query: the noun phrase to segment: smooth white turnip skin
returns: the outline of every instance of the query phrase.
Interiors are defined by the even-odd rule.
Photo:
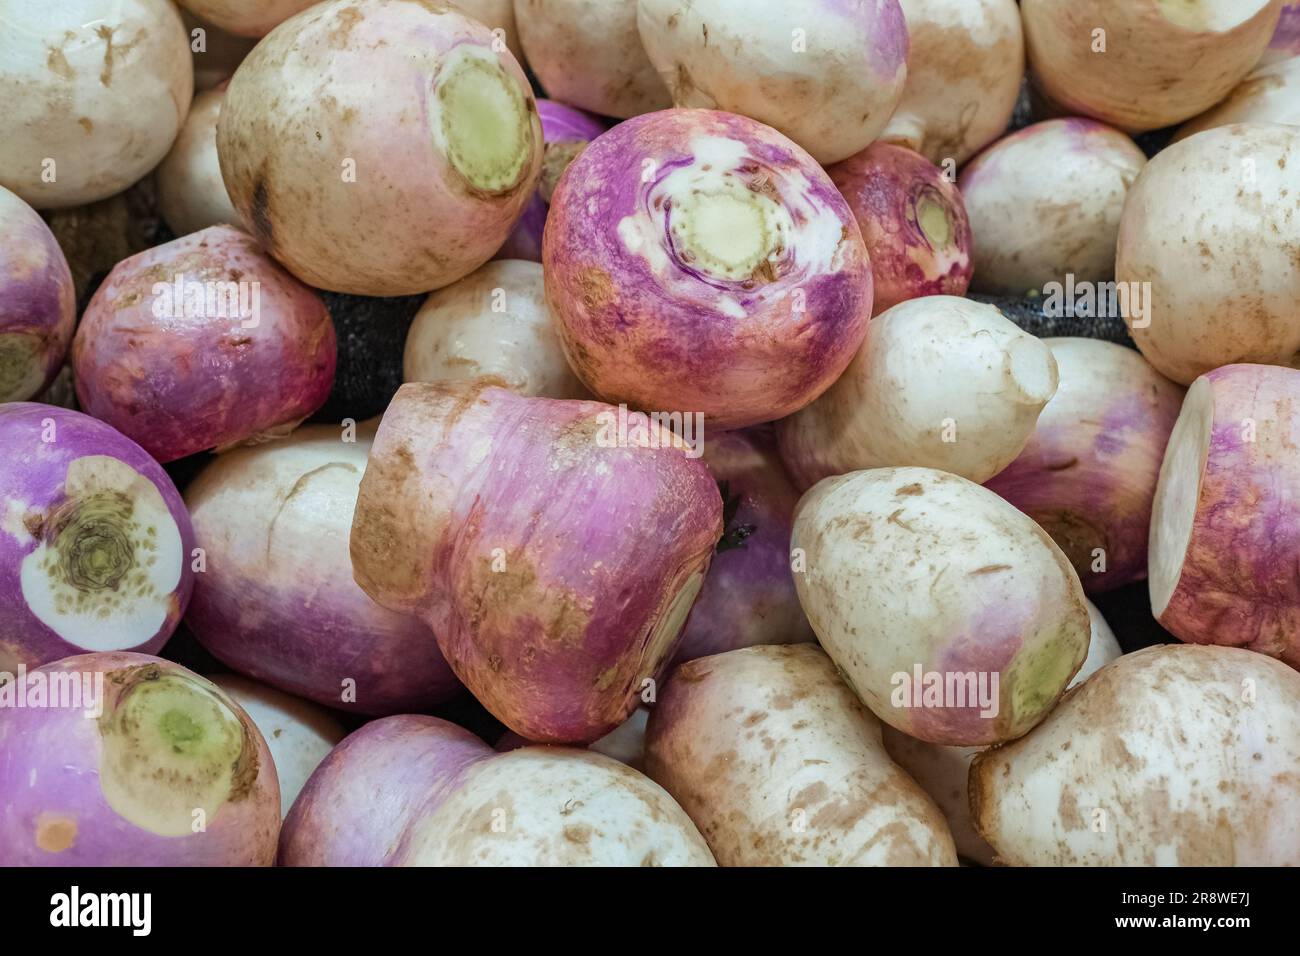
[[[935,295],[902,302],[875,319],[861,348],[842,376],[812,404],[776,424],[781,455],[797,488],[805,490],[823,478],[869,468],[910,465],[942,469],[982,483],[1015,459],[1031,436],[1040,413],[1057,389],[1058,369],[1049,347],[1005,318],[996,307],[957,297]]]
[[[122,191],[150,172],[168,151],[186,116],[194,87],[189,38],[170,0],[61,0],[55,3],[36,3],[29,0],[0,0],[0,103],[0,183],[40,210],[88,204]]]
[[[285,816],[315,768],[346,735],[342,725],[325,709],[307,701],[285,694],[270,687],[236,675],[221,674],[209,678],[243,709],[262,735],[275,765],[281,794],[281,817]]]
[[[799,496],[782,464],[771,429],[756,428],[717,434],[705,439],[703,456],[722,492],[725,528],[699,597],[688,619],[676,657],[677,662],[759,644],[794,643],[816,640],[797,598],[790,565],[789,544],[793,515]]]
[[[676,649],[680,632],[722,532],[722,502],[710,473],[670,432],[652,425],[643,436],[630,431],[623,446],[612,424],[619,410],[594,402],[527,398],[481,380],[471,383],[402,385],[382,419],[363,478],[350,540],[354,578],[372,598],[391,609],[415,615],[429,625],[452,668],[480,702],[509,728],[538,742],[590,742],[613,730],[632,713],[646,680],[657,679]]]
[[[1008,129],[1026,68],[1020,12],[1015,0],[900,0],[909,38],[908,73],[903,97],[880,138],[912,148],[938,165],[947,160],[959,165]]]
[[[829,178],[806,152],[776,131],[745,117],[705,110],[666,110],[623,122],[591,143],[567,169],[554,193],[545,235],[543,259],[548,299],[574,373],[601,399],[649,411],[703,413],[709,429],[722,430],[767,422],[794,412],[825,390],[843,372],[866,333],[872,302],[871,266],[853,214]]]
[[[1259,62],[1260,66],[1295,57],[1300,56],[1300,2],[1290,2],[1283,6],[1278,24],[1267,49]]]
[[[194,75],[194,89],[196,93],[216,88],[231,77],[240,63],[256,44],[256,38],[237,37],[211,24],[201,21],[181,7],[181,13],[192,55]],[[201,46],[201,50],[194,47]]]
[[[93,693],[97,679],[102,681],[102,716],[88,715],[86,704],[61,697],[57,706],[0,707],[0,861],[9,866],[270,866],[274,861],[280,822],[279,791],[275,766],[261,734],[242,708],[211,682],[173,663],[143,654],[110,652],[72,656],[27,675],[29,700],[35,678],[51,688],[72,682]]]
[[[427,709],[453,698],[461,688],[423,623],[378,605],[354,581],[347,545],[359,488],[374,431],[360,428],[353,441],[345,441],[338,426],[316,425],[302,427],[283,440],[221,454],[185,489],[198,543],[205,551],[205,571],[198,575],[186,625],[212,654],[232,668],[288,692],[335,708],[363,714],[386,714]]]
[[[231,203],[221,174],[216,147],[216,127],[225,95],[224,87],[196,94],[185,123],[171,150],[156,171],[158,202],[163,219],[176,235],[182,236],[219,224],[240,224],[239,215]]]
[[[1300,50],[1295,56],[1260,66],[1238,85],[1224,101],[1183,125],[1174,138],[1175,142],[1208,129],[1240,123],[1279,123],[1300,126]]]
[[[795,5],[781,0],[637,0],[637,24],[646,53],[680,107],[715,109],[748,116],[779,130],[824,164],[835,163],[861,151],[880,135],[900,100],[908,73],[908,31],[898,0],[813,0]]]
[[[1064,554],[1034,522],[992,492],[955,475],[924,468],[882,468],[823,480],[804,496],[796,513],[791,548],[807,569],[795,575],[800,600],[821,643],[866,705],[881,719],[907,734],[935,743],[969,745],[996,743],[1023,735],[1049,712],[1088,654],[1089,624],[1083,591]],[[976,674],[997,697],[987,709],[969,698],[932,701],[895,700],[897,674],[911,677],[918,666],[924,674]]]
[[[1152,611],[1161,625],[1184,641],[1244,647],[1300,667],[1300,577],[1295,573],[1300,537],[1300,370],[1260,365],[1230,365],[1205,374],[1189,389],[1162,463],[1150,530],[1150,584]]]
[[[1166,377],[1185,385],[1212,369],[1236,362],[1291,366],[1300,350],[1300,216],[1296,212],[1296,198],[1300,193],[1300,126],[1239,124],[1207,130],[1159,152],[1131,188],[1121,221],[1115,267],[1116,281],[1151,284],[1143,321],[1124,316],[1133,338],[1147,360]]]
[[[433,293],[417,313],[407,335],[402,366],[405,382],[448,382],[494,376],[522,395],[564,399],[589,397],[589,393],[570,369],[546,303],[542,266],[535,262],[516,260],[492,261],[459,281]]]
[[[1070,560],[1087,593],[1098,594],[1147,577],[1147,544],[1152,506],[1164,450],[1182,404],[1184,390],[1157,373],[1137,352],[1118,344],[1085,338],[1053,338],[1043,340],[1052,350],[1061,377],[1057,391],[1039,417],[1036,429],[1018,458],[985,484],[1043,526]]]
[[[292,273],[315,287],[361,295],[389,296],[429,292],[463,277],[488,260],[505,241],[534,192],[542,160],[542,135],[534,99],[522,69],[486,26],[451,7],[394,0],[326,0],[281,24],[244,60],[230,84],[217,132],[218,153],[229,196],[249,229]]]
[[[173,633],[190,598],[193,581],[190,559],[194,538],[188,513],[170,478],[145,450],[103,422],[74,411],[33,403],[0,403],[0,579],[0,670],[12,670],[20,664],[32,667],[90,651],[158,651]]]
[[[909,736],[886,724],[882,727],[884,744],[888,753],[931,797],[942,811],[952,833],[957,850],[961,857],[984,866],[995,865],[995,852],[979,834],[971,817],[968,780],[972,759],[987,748],[951,746],[928,743]],[[1107,663],[1121,656],[1122,650],[1109,626],[1093,604],[1086,601],[1090,619],[1091,633],[1088,656],[1068,687],[1077,686]]]
[[[197,452],[285,434],[324,403],[334,382],[337,337],[322,299],[269,258],[253,238],[232,226],[215,226],[130,257],[113,268],[88,305],[73,342],[72,358],[81,408],[119,429],[163,463]],[[239,291],[239,303],[234,309],[215,284]],[[211,302],[190,295],[186,288],[217,293]],[[182,284],[182,295],[176,295],[177,276]]]
[[[1204,0],[1194,3],[1166,0],[1022,0],[1021,7],[1030,77],[1049,102],[1065,114],[1089,116],[1130,133],[1158,129],[1185,121],[1222,100],[1252,69],[1268,45],[1278,20],[1282,0]],[[1104,31],[1105,51],[1098,53],[1099,35],[1094,31]]]
[[[548,97],[600,115],[627,118],[672,106],[670,93],[646,55],[637,27],[637,0],[514,0],[516,25],[527,62],[539,80]]]
[[[180,5],[192,14],[235,36],[259,38],[264,36],[280,23],[311,6],[317,0],[176,0]]]
[[[638,707],[624,723],[600,739],[588,745],[587,750],[603,754],[643,773],[645,733],[650,712],[649,708]],[[506,731],[497,741],[493,748],[498,752],[503,753],[524,747],[537,746],[513,731]]]
[[[1145,155],[1125,133],[1084,118],[1046,120],[1013,133],[986,149],[963,169],[958,181],[975,239],[973,288],[984,293],[1022,295],[1073,274],[1077,281],[1102,282],[1113,275],[1116,239],[1127,193],[1147,163]]]
[[[673,795],[700,828],[721,866],[952,866],[957,862],[951,834],[933,801],[885,754],[880,725],[839,678],[831,659],[814,645],[751,647],[692,661],[676,669],[651,713],[645,744],[646,771]]]
[[[1050,866],[1300,866],[1300,736],[1300,675],[1276,660],[1238,648],[1174,645],[1155,646],[1120,657],[1072,691],[1041,725],[1021,739],[977,756],[970,774],[971,807],[975,824],[1005,864]]]
[[[17,195],[0,186],[0,403],[26,400],[40,394],[58,375],[71,342],[76,319],[76,298],[71,272],[58,242],[42,218]]]
[[[962,195],[942,171],[923,156],[905,147],[877,142],[860,153],[826,170],[854,213],[869,254],[874,282],[873,314],[878,315],[902,301],[928,295],[965,295],[972,276],[972,234]]]

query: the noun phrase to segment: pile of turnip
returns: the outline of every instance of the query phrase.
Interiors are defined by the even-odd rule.
[[[1300,3],[1270,0],[100,0],[0,1],[0,866],[1300,866]]]

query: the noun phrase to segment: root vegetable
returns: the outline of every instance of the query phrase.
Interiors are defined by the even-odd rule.
[[[1260,66],[1300,56],[1300,2],[1288,2],[1282,8],[1280,18],[1268,48],[1259,61]]]
[[[521,394],[561,399],[586,397],[588,393],[569,368],[546,304],[542,267],[535,262],[505,260],[489,263],[465,278],[432,294],[417,314],[407,336],[403,363],[406,382],[446,382],[493,376]]]
[[[938,468],[982,483],[1015,459],[1032,434],[1040,413],[1057,389],[1058,371],[1050,349],[1003,317],[996,308],[951,296],[931,296],[900,303],[873,321],[867,339],[843,375],[815,402],[776,425],[781,455],[797,487],[805,490],[823,478],[866,468],[907,465]]]
[[[1205,130],[1240,123],[1278,123],[1300,126],[1300,49],[1295,57],[1260,66],[1238,85],[1224,101],[1185,124],[1177,131],[1175,142]],[[1300,36],[1300,23],[1296,32]]]
[[[623,437],[617,434],[618,410],[598,403],[526,398],[483,381],[452,385],[404,384],[379,427],[362,483],[350,542],[355,580],[380,604],[424,619],[456,674],[492,714],[525,738],[545,742],[588,742],[622,724],[635,707],[644,680],[655,679],[671,657],[722,530],[722,501],[705,464],[689,458],[680,440],[654,422]]]
[[[817,0],[799,5],[770,0],[740,4],[725,0],[637,0],[637,23],[646,54],[671,92],[675,106],[714,109],[749,116],[782,132],[823,163],[837,163],[863,150],[879,136],[900,101],[908,71],[908,29],[897,0]]]
[[[338,426],[305,426],[281,441],[227,452],[208,465],[187,488],[186,496],[205,561],[187,617],[187,625],[206,649],[233,669],[288,692],[337,708],[366,715],[428,709],[451,698],[461,689],[428,630],[419,620],[380,607],[354,582],[347,541],[374,431],[362,427],[353,441],[344,442]]]
[[[167,0],[62,0],[56,3],[33,3],[28,0],[0,0],[0,100],[6,104],[0,116],[0,183],[40,210],[90,203],[122,191],[151,171],[168,151],[186,116],[194,86],[189,40],[175,7]]]
[[[930,294],[964,295],[971,281],[971,229],[960,191],[936,166],[910,149],[879,142],[853,157],[828,168],[828,174],[848,202],[859,225],[870,259],[874,282],[873,314],[880,314],[900,302]]]
[[[170,478],[143,449],[104,423],[78,412],[32,403],[0,404],[0,490],[0,670],[13,670],[19,663],[32,667],[88,651],[137,650],[154,654],[173,633],[189,600],[193,581],[190,559],[193,537],[189,516]]]
[[[485,25],[506,44],[510,52],[522,66],[526,60],[519,39],[513,0],[449,0],[452,4]]]
[[[225,95],[224,88],[200,93],[195,98],[181,133],[156,172],[159,203],[162,215],[173,232],[180,237],[218,224],[238,224],[240,219],[229,198],[221,175],[216,146],[216,127]]]
[[[976,825],[1003,861],[1014,865],[1079,866],[1271,866],[1300,864],[1300,744],[1300,674],[1265,656],[1234,648],[1162,645],[1124,655],[1074,690],[1048,718],[1026,737],[977,756],[970,772],[971,808]]]
[[[317,0],[176,0],[180,5],[194,15],[235,36],[258,38],[263,37],[279,24],[311,6]]]
[[[650,711],[645,707],[639,707],[622,725],[586,747],[588,750],[603,754],[643,773],[645,732]],[[512,731],[508,731],[497,740],[494,749],[502,753],[533,745],[529,741]]]
[[[240,63],[256,44],[256,38],[235,36],[213,25],[200,20],[181,7],[182,19],[189,39],[194,69],[194,88],[196,93],[213,89],[219,86],[231,77]]]
[[[1019,737],[1040,721],[1051,709],[1088,654],[1089,624],[1082,588],[1063,553],[1035,523],[992,492],[952,474],[921,468],[883,468],[824,480],[803,497],[796,515],[791,548],[807,569],[795,575],[800,600],[821,643],[863,701],[881,719],[909,735],[935,743],[966,745],[989,744]]]
[[[1194,382],[1185,399],[1161,466],[1150,533],[1150,587],[1152,612],[1162,625],[1184,641],[1246,647],[1300,668],[1300,581],[1296,574],[1296,555],[1300,553],[1300,463],[1295,452],[1300,443],[1300,371],[1269,366],[1233,365],[1214,370]]]
[[[830,659],[813,645],[751,647],[689,662],[675,670],[652,713],[646,736],[646,771],[672,794],[697,824],[720,865],[907,866],[957,865],[952,838],[934,803],[887,755],[881,742],[881,726],[839,678]]]
[[[0,186],[0,403],[26,400],[41,393],[53,381],[63,364],[71,340],[76,319],[75,289],[67,261],[52,232],[38,214],[15,194]]]
[[[0,695],[25,694],[26,706],[0,706],[0,859],[10,866],[267,866],[274,862],[280,819],[276,770],[264,740],[245,712],[214,684],[176,664],[142,654],[100,653],[74,656],[40,668],[0,688]],[[33,705],[38,688],[44,688],[45,705]]]
[[[777,132],[741,116],[703,110],[669,110],[624,122],[596,140],[573,162],[555,190],[544,243],[547,294],[573,371],[599,398],[645,410],[702,412],[710,428],[724,430],[774,420],[805,406],[839,377],[865,335],[872,299],[870,264],[852,213],[828,177],[805,152]]]
[[[1046,121],[1020,130],[995,143],[964,168],[958,181],[975,238],[973,287],[979,291],[1020,295],[1073,275],[1077,281],[1102,282],[1113,275],[1116,238],[1127,192],[1146,164],[1145,155],[1126,134],[1090,120],[1073,118]]]
[[[116,427],[163,463],[200,451],[285,434],[324,402],[333,383],[337,345],[330,317],[319,297],[270,260],[252,238],[232,227],[216,225],[119,262],[91,300],[74,339],[72,354],[79,400],[84,410]]]
[[[1112,0],[1023,0],[1021,7],[1029,65],[1034,82],[1050,103],[1065,113],[1086,115],[1130,132],[1159,129],[1189,119],[1223,99],[1252,68],[1266,48],[1277,24],[1282,0],[1206,0],[1194,3],[1146,0],[1117,3]],[[1212,68],[1188,68],[1201,62],[1214,64]]]
[[[454,9],[396,0],[377,0],[359,6],[346,0],[326,0],[281,24],[254,49],[231,80],[217,132],[218,153],[229,196],[249,229],[293,274],[315,287],[363,295],[390,296],[432,291],[463,277],[488,260],[504,242],[533,193],[541,165],[542,137],[534,100],[522,68],[484,25]]]
[[[1147,545],[1152,505],[1164,449],[1181,407],[1183,390],[1155,372],[1139,354],[1116,344],[1079,338],[1048,339],[1061,376],[1058,390],[1041,414],[1031,439],[1016,459],[986,484],[1042,526],[1066,554],[1089,594],[1103,593],[1147,576]]]
[[[1121,222],[1115,270],[1117,282],[1149,283],[1148,310],[1140,323],[1128,314],[1124,317],[1140,350],[1157,371],[1182,384],[1226,363],[1293,364],[1300,347],[1300,258],[1300,217],[1295,210],[1295,197],[1300,194],[1300,127],[1244,124],[1211,129],[1175,144],[1157,155],[1131,189]]]

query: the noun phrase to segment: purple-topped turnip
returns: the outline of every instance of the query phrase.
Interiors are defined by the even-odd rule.
[[[641,706],[622,724],[610,733],[588,745],[586,749],[608,756],[643,773],[645,732],[650,711],[647,707]],[[533,745],[534,744],[513,731],[507,731],[494,743],[494,750],[502,753]]]
[[[233,35],[257,38],[263,37],[281,22],[311,6],[317,0],[176,0],[180,5],[194,15]]]
[[[40,394],[60,372],[71,341],[76,318],[76,300],[72,277],[64,254],[44,220],[17,195],[0,186],[0,403],[26,400]]]
[[[229,196],[249,230],[297,277],[318,288],[370,296],[394,296],[432,291],[466,275],[491,258],[509,235],[534,192],[541,165],[543,140],[534,98],[523,70],[488,27],[453,7],[396,0],[327,0],[280,24],[243,61],[230,83],[217,131],[218,154]]]
[[[184,125],[171,150],[155,172],[159,210],[164,220],[176,235],[182,236],[219,224],[240,224],[239,215],[231,203],[221,174],[216,146],[216,128],[226,91],[223,87],[196,94]]]
[[[1300,3],[1294,0],[1283,5],[1277,27],[1267,49],[1257,65],[1262,66],[1300,56]]]
[[[189,601],[193,580],[190,563],[193,534],[188,513],[169,477],[143,449],[104,423],[78,412],[32,403],[0,404],[0,495],[0,670],[11,670],[18,664],[35,666],[87,651],[135,650],[154,653],[169,639]]]
[[[1184,139],[1199,132],[1216,127],[1241,123],[1278,123],[1300,126],[1300,50],[1295,56],[1261,65],[1236,87],[1224,101],[1183,125],[1176,134],[1174,141]]]
[[[829,387],[848,364],[865,335],[872,304],[871,264],[852,212],[827,175],[808,154],[778,132],[744,117],[706,110],[667,110],[626,121],[594,141],[570,166],[555,190],[544,243],[547,294],[573,371],[599,398],[649,411],[677,410],[704,414],[710,428],[729,429],[770,421],[796,411]]]
[[[133,256],[115,267],[90,302],[75,337],[72,352],[78,397],[83,409],[121,430],[163,463],[197,452],[285,434],[323,404],[333,383],[337,344],[331,318],[319,296],[273,262],[252,238],[232,226],[215,226]]]

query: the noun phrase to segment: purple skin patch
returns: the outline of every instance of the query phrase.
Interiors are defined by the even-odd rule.
[[[1289,3],[1282,8],[1281,17],[1269,46],[1270,51],[1276,51],[1295,56],[1300,56],[1300,3]]]
[[[333,384],[336,361],[336,336],[330,317],[320,297],[270,259],[251,237],[230,226],[215,226],[133,256],[116,265],[90,302],[72,345],[78,399],[86,411],[121,430],[162,462],[264,436],[296,425],[323,404]],[[238,305],[225,292],[236,289]]]

